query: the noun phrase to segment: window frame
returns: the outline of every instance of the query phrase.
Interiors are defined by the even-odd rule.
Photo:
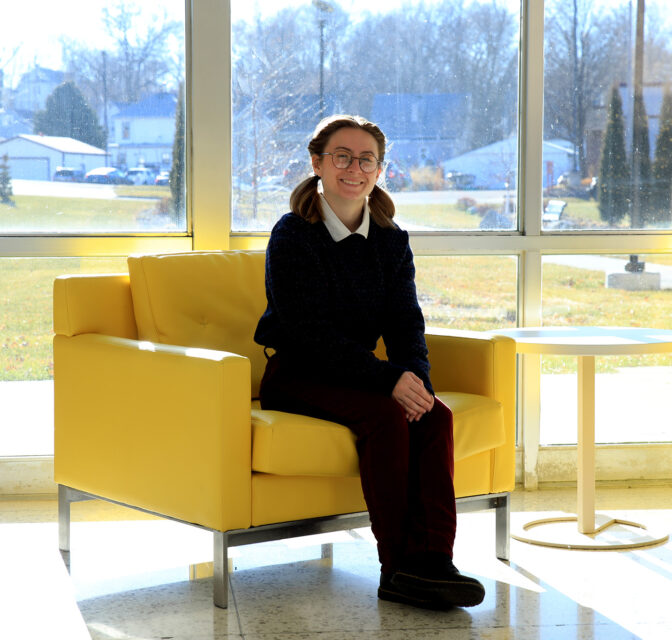
[[[231,162],[232,140],[231,79],[231,0],[185,0],[187,127],[187,230],[183,233],[124,234],[116,235],[20,234],[0,235],[0,257],[72,257],[121,256],[136,252],[142,253],[232,249],[243,250],[265,250],[269,232],[231,232]],[[542,259],[543,254],[588,254],[672,253],[672,231],[597,232],[593,231],[550,232],[541,229],[542,184],[544,0],[521,0],[521,23],[519,65],[519,168],[518,175],[519,229],[510,231],[411,232],[411,244],[415,255],[512,255],[518,257],[518,317],[520,326],[541,325]],[[532,425],[539,412],[539,367],[526,357],[520,361],[520,387],[526,390],[525,397],[520,396],[519,415]],[[529,488],[536,487],[540,435],[531,428],[522,434],[521,444],[525,479],[530,474]]]

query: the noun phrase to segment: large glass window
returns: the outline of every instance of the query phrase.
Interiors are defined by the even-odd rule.
[[[515,327],[517,316],[517,260],[512,256],[416,256],[414,261],[416,268],[416,285],[419,301],[428,326],[465,330],[484,331]]]
[[[546,256],[543,261],[543,324],[550,326],[626,326],[672,329],[672,255],[625,255],[568,255]],[[605,356],[596,358],[596,441],[600,443],[639,442],[672,442],[672,428],[669,418],[669,404],[672,391],[672,354],[658,354],[649,356]],[[576,357],[543,356],[542,363],[540,442],[544,444],[563,444],[576,443]]]
[[[376,122],[387,135],[389,147],[382,179],[398,204],[398,221],[403,228],[421,230],[516,229],[518,55],[520,3],[515,1],[431,2],[417,1],[376,3],[363,12],[360,4],[347,0],[261,1],[253,3],[232,3],[233,155],[233,230],[269,229],[280,215],[288,211],[288,195],[298,182],[311,174],[306,146],[320,117],[338,113],[355,113]]]
[[[672,79],[672,24],[668,0],[546,0],[545,45],[543,176],[544,187],[543,226],[544,230],[669,229],[672,225],[671,193],[672,189],[672,95],[669,84]]]
[[[132,0],[71,0],[66,3],[26,0],[12,5],[10,19],[0,20],[0,234],[51,233],[186,232],[184,114],[185,0],[166,0],[158,5]]]
[[[603,290],[579,278],[598,269],[577,268],[577,252],[628,262],[630,252],[646,256],[647,272],[670,256],[672,232],[659,204],[650,210],[640,189],[637,210],[629,180],[600,180],[600,168],[614,81],[622,103],[625,162],[632,177],[634,123],[643,119],[635,106],[637,62],[642,61],[642,94],[647,118],[654,200],[664,193],[663,136],[665,86],[669,83],[672,11],[665,0],[646,1],[644,20],[638,20],[639,0],[469,0],[389,0],[364,6],[351,0],[261,0],[246,3],[227,0],[167,0],[159,5],[134,0],[75,0],[65,3],[25,0],[12,6],[12,20],[0,20],[0,143],[35,132],[34,119],[56,87],[46,69],[67,74],[110,133],[108,151],[119,169],[146,168],[154,160],[123,144],[152,129],[153,123],[117,109],[135,101],[111,96],[127,78],[115,65],[119,55],[103,18],[125,10],[131,48],[169,21],[181,25],[150,77],[176,97],[183,75],[185,14],[193,30],[190,55],[193,82],[188,87],[191,141],[185,148],[193,161],[193,236],[186,236],[186,216],[174,212],[169,175],[154,185],[109,185],[66,181],[82,178],[67,158],[51,164],[63,167],[58,180],[39,180],[15,173],[27,168],[8,160],[0,171],[0,190],[12,179],[11,202],[0,203],[0,264],[9,265],[26,255],[27,264],[38,265],[37,256],[95,256],[144,251],[265,247],[265,232],[288,207],[289,192],[308,168],[306,142],[321,113],[333,110],[356,112],[380,122],[391,141],[387,182],[398,208],[398,220],[412,232],[419,294],[429,324],[480,329],[514,324],[515,290],[520,292],[521,321],[528,325],[570,322],[600,323],[599,311],[585,315],[593,299],[604,309]],[[18,322],[27,310],[5,303],[17,293],[2,293],[0,333],[3,385],[51,385],[49,380],[18,379],[18,363],[36,342]],[[622,305],[644,324],[662,324],[672,313],[664,291],[620,293]],[[640,368],[669,381],[669,364],[640,360],[597,371],[599,376],[639,375]],[[665,424],[639,420],[627,438],[648,441],[666,440]],[[609,184],[626,207],[601,216],[599,186]],[[634,393],[645,403],[664,394],[655,384],[645,387],[633,383],[611,393]],[[572,380],[569,361],[544,364],[544,380]],[[49,294],[42,291],[44,342],[49,343]],[[173,145],[162,144],[161,165],[173,167]],[[15,421],[33,409],[33,393],[12,415]],[[563,407],[569,432],[574,436],[574,409]],[[548,393],[541,404],[548,416],[553,398],[573,395]],[[85,50],[97,85],[86,84]],[[610,441],[614,430],[598,426],[598,440]],[[637,24],[644,24],[642,56],[638,54]],[[520,88],[520,145],[514,145]],[[562,438],[542,433],[542,443],[563,442]],[[232,49],[227,36],[229,8],[232,12]],[[587,295],[576,300],[572,278]],[[44,172],[44,154],[30,169]],[[228,160],[233,164],[233,189],[229,189]],[[433,166],[427,151],[441,150]],[[571,255],[572,264],[557,264],[561,257]],[[26,294],[21,305],[29,308],[33,299]],[[149,84],[145,93],[157,94],[157,86]],[[165,63],[177,72],[165,76]]]
[[[127,271],[126,260],[122,258],[2,258],[0,262],[0,425],[0,456],[53,455],[53,407],[52,294],[54,280],[58,275],[84,273],[115,273]]]

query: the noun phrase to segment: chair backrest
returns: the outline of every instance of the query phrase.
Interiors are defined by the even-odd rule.
[[[250,359],[252,374],[252,397],[256,397],[266,361],[262,347],[254,342],[253,338],[257,323],[266,306],[264,278],[265,252],[221,251],[130,256],[128,260],[132,298],[139,339],[160,343],[221,350],[240,354]]]

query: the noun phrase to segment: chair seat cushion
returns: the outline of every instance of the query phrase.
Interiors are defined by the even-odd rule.
[[[354,435],[346,426],[323,420],[279,411],[262,410],[256,400],[252,406],[252,469],[256,472],[287,476],[356,476],[360,473]],[[463,393],[439,393],[436,395],[452,409],[454,421],[455,461],[504,444],[505,438],[502,405],[493,399],[478,395]]]

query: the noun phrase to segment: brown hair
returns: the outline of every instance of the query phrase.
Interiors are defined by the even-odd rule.
[[[386,141],[385,136],[378,126],[359,116],[345,115],[333,115],[320,121],[307,148],[311,156],[322,154],[332,134],[344,127],[360,129],[373,136],[378,146],[378,160],[383,162],[385,153]],[[300,183],[293,191],[290,197],[290,205],[292,212],[312,223],[318,222],[323,218],[317,186],[320,176],[314,175]],[[372,219],[381,227],[391,227],[395,225],[391,222],[395,212],[394,203],[385,190],[375,185],[369,197],[369,208]]]

